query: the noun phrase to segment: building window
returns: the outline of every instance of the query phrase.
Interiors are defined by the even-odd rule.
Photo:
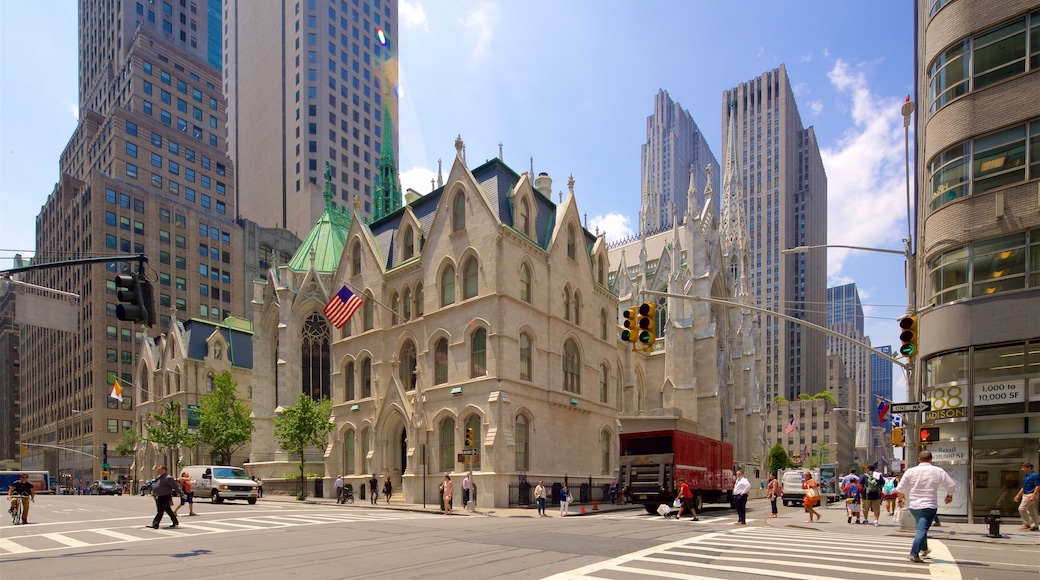
[[[400,298],[397,292],[393,290],[390,301],[391,319],[391,325],[395,325],[399,324],[400,310]]]
[[[471,336],[471,351],[470,355],[471,361],[471,378],[486,376],[487,372],[486,347],[486,331],[482,328],[477,328]]]
[[[345,400],[350,401],[356,399],[355,382],[355,366],[354,362],[349,362],[345,370],[346,378],[346,389]]]
[[[516,418],[515,429],[516,471],[527,471],[529,468],[529,448],[528,421],[526,417],[522,415]]]
[[[459,192],[455,197],[453,201],[452,212],[452,220],[453,232],[461,230],[465,228],[465,193]]]
[[[464,281],[463,296],[463,300],[468,299],[476,296],[478,292],[478,263],[475,257],[470,257],[466,262],[464,266],[463,283]]]
[[[435,345],[435,363],[434,384],[443,384],[448,382],[448,344],[446,338],[439,338]]]
[[[344,438],[344,474],[355,474],[355,463],[356,459],[355,454],[355,430],[352,429],[348,429]]]
[[[414,237],[412,228],[406,225],[404,233],[403,260],[411,259],[414,254]]]
[[[455,302],[455,272],[453,266],[449,264],[445,268],[441,275],[441,308]]]
[[[456,459],[455,454],[455,421],[451,418],[446,418],[440,423],[439,433],[440,467],[442,471],[454,471]]]
[[[424,313],[424,291],[422,283],[418,283],[416,286],[415,295],[415,311],[416,317],[421,317]]]
[[[403,292],[401,301],[403,322],[407,322],[411,318],[412,306],[411,302],[412,300],[411,289],[406,286]]]
[[[610,473],[611,443],[612,438],[611,433],[607,431],[603,431],[600,435],[601,468],[601,474],[605,475]]]
[[[600,364],[600,375],[599,379],[600,387],[600,402],[607,403],[608,397],[609,369],[606,364]]]
[[[576,248],[575,229],[573,225],[567,225],[567,255],[571,260],[576,260]]]
[[[368,331],[374,329],[374,300],[370,293],[366,291],[366,296],[362,306],[363,314],[363,331]]]
[[[403,387],[407,390],[415,390],[417,379],[416,371],[417,363],[416,349],[415,344],[408,339],[402,347],[399,358],[399,378]]]
[[[608,320],[607,315],[605,309],[601,309],[599,319],[600,317],[600,340],[607,340],[608,330]]]
[[[518,229],[526,236],[530,237],[529,222],[529,205],[527,199],[523,197],[520,201]]]
[[[302,333],[301,357],[302,375],[302,391],[316,401],[331,397],[330,386],[330,333],[324,316],[314,313],[306,319]]]
[[[1019,289],[1040,287],[1040,228],[1029,231],[987,240],[981,240],[943,252],[928,260],[929,298],[931,304],[941,304],[969,297],[980,297]]]
[[[366,358],[362,364],[362,374],[361,378],[362,386],[361,398],[368,398],[372,396],[371,386],[372,376],[372,364],[370,358]]]
[[[562,362],[563,378],[563,387],[565,391],[576,393],[581,393],[581,363],[580,356],[576,342],[572,339],[569,339],[565,342]]]
[[[521,332],[519,344],[520,352],[520,379],[526,381],[530,381],[532,374],[532,360],[531,339],[529,335]]]
[[[523,263],[520,268],[520,299],[524,302],[531,303],[532,299],[531,292],[531,277],[530,270],[527,264]]]
[[[353,275],[360,275],[361,271],[361,259],[360,244],[356,241],[351,248],[351,266],[352,264],[351,273]]]

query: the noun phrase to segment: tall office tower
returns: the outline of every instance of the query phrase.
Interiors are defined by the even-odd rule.
[[[235,222],[234,173],[225,152],[226,115],[219,74],[208,55],[220,52],[219,39],[210,34],[194,37],[192,28],[204,31],[220,28],[218,2],[162,3],[80,1],[81,59],[88,78],[80,86],[80,122],[60,158],[60,178],[37,217],[35,264],[93,256],[147,254],[143,275],[154,284],[155,333],[170,325],[171,317],[222,320],[228,315],[245,315],[242,232]],[[138,270],[134,259],[101,264],[68,266],[26,273],[31,283],[80,295],[77,332],[63,332],[29,325],[21,328],[22,432],[25,441],[64,448],[31,447],[21,463],[25,469],[48,469],[66,484],[98,479],[107,473],[113,479],[127,475],[131,457],[118,457],[114,449],[123,432],[135,428],[134,406],[140,400],[134,379],[143,327],[117,320],[115,275]],[[124,386],[121,398],[110,397],[116,379]],[[153,22],[149,8],[162,5]],[[133,24],[127,22],[126,4],[130,4]]]
[[[16,295],[13,288],[0,282],[0,462],[16,460],[20,449],[17,443],[20,439],[20,373],[19,336],[18,327],[15,321]]]
[[[842,394],[839,400],[848,399],[839,406],[851,408],[861,419],[872,414],[870,390],[870,351],[851,342],[828,335],[826,341],[828,354],[839,356],[843,362],[848,392]],[[854,282],[840,286],[827,288],[827,328],[851,339],[869,344],[869,338],[864,336],[864,314],[857,287]]]
[[[875,353],[870,353],[870,389],[876,410],[877,398],[879,397],[884,401],[893,401],[893,363]],[[883,425],[878,419],[878,413],[873,413],[872,426],[883,427],[887,431],[891,431],[892,423],[890,416]],[[878,350],[889,355],[893,354],[891,345],[874,347]]]
[[[919,314],[919,348],[910,400],[930,400],[932,410],[923,419],[940,421],[944,453],[933,462],[946,468],[954,478],[967,484],[951,508],[940,508],[941,512],[982,518],[992,509],[1007,473],[1018,472],[1023,461],[1036,462],[1039,451],[1034,416],[1040,409],[1040,239],[1040,106],[1040,0],[1013,0],[984,2],[915,1],[916,178],[916,304]]]
[[[667,91],[659,90],[654,99],[654,113],[647,118],[646,144],[641,145],[642,189],[640,230],[645,236],[673,226],[673,218],[680,223],[687,208],[691,180],[699,207],[703,207],[703,193],[709,181],[715,191],[720,191],[720,165],[699,128],[688,111],[672,101]]]
[[[228,152],[238,170],[236,188],[241,216],[265,226],[283,227],[303,239],[326,208],[323,195],[325,164],[329,163],[335,204],[354,213],[352,198],[359,197],[362,218],[373,217],[373,192],[377,182],[384,135],[397,143],[387,111],[397,115],[397,0],[227,0],[223,10],[226,21],[224,67],[224,92],[228,101]]]
[[[827,181],[813,127],[803,127],[785,67],[781,66],[724,92],[722,107],[723,134],[729,122],[730,101],[734,100],[738,137],[740,141],[743,194],[751,244],[753,283],[757,306],[823,326],[826,322],[823,305],[826,299],[826,252],[821,249],[795,255],[781,255],[783,249],[825,244],[827,228]],[[813,394],[824,390],[826,346],[824,334],[767,314],[764,320],[763,337],[766,360],[765,380],[767,400],[779,395],[791,399],[801,393]]]

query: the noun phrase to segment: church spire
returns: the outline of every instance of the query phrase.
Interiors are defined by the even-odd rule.
[[[393,145],[393,130],[389,92],[384,94],[384,116],[383,137],[377,181],[373,189],[373,210],[372,217],[373,221],[392,213],[402,207],[402,193],[398,177],[398,172]]]
[[[743,190],[737,158],[736,137],[736,101],[731,98],[729,105],[729,118],[723,174],[721,208],[720,245],[725,261],[733,276],[733,282],[736,286],[735,293],[743,300],[749,298],[749,252],[750,246],[743,203]]]

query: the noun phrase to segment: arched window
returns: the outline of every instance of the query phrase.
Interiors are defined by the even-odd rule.
[[[480,470],[481,442],[481,424],[480,417],[475,414],[471,414],[466,420],[464,424],[466,429],[472,429],[473,435],[473,449],[476,449],[478,452],[476,456],[471,456],[471,463],[473,470]]]
[[[611,444],[611,434],[607,431],[603,431],[600,435],[601,467],[601,474],[610,474]]]
[[[372,363],[370,358],[366,358],[362,364],[362,374],[361,378],[362,386],[361,398],[368,398],[372,396]]]
[[[597,275],[597,279],[599,284],[605,286],[606,284],[606,275],[607,267],[606,258],[600,254],[599,259],[599,265]]]
[[[581,364],[579,352],[576,342],[572,339],[568,339],[565,343],[562,363],[564,379],[563,390],[575,393],[580,393],[581,377]]]
[[[515,429],[516,471],[527,471],[529,468],[529,447],[528,422],[525,416],[521,415],[516,418]]]
[[[530,270],[527,264],[523,263],[520,268],[520,299],[524,302],[531,303],[532,299],[531,290],[531,277]]]
[[[408,322],[411,318],[412,306],[411,299],[412,301],[411,288],[405,287],[402,297],[402,309],[403,321]]]
[[[443,471],[454,471],[456,459],[455,452],[455,421],[451,418],[446,418],[441,422],[439,431],[440,469]]]
[[[478,263],[475,257],[471,257],[464,263],[463,274],[463,300],[475,297],[478,293]]]
[[[466,224],[465,213],[465,205],[466,205],[464,193],[459,192],[453,200],[452,219],[452,232],[459,231],[465,228]]]
[[[360,243],[356,242],[351,245],[351,275],[360,275],[361,271],[361,256]]]
[[[345,400],[350,401],[356,399],[355,372],[355,362],[349,362],[345,370],[346,378],[346,391]]]
[[[567,225],[567,255],[571,260],[576,260],[576,244],[575,229],[573,225]]]
[[[343,474],[351,474],[355,473],[355,462],[356,458],[355,451],[355,432],[353,429],[349,429],[345,434],[344,443],[344,457]]]
[[[520,200],[518,229],[526,236],[530,237],[529,216],[530,210],[528,202],[526,198]]]
[[[448,380],[448,341],[444,338],[440,338],[435,345],[435,361],[434,378],[435,384],[445,384]]]
[[[399,358],[400,363],[399,370],[399,378],[403,387],[407,390],[413,390],[416,385],[416,348],[414,343],[409,339],[402,347]]]
[[[449,264],[445,268],[441,276],[441,306],[443,307],[454,303],[455,299],[455,272],[453,267]]]
[[[371,447],[370,443],[371,433],[371,429],[366,427],[362,430],[360,438],[361,448],[361,473],[363,474],[367,472],[367,460]]]
[[[529,334],[523,333],[520,336],[520,380],[530,381],[532,373],[532,363],[531,340]]]
[[[667,310],[666,308],[667,302],[664,297],[660,297],[657,301],[655,326],[656,324],[656,336],[660,338],[664,337],[666,332]]]
[[[573,302],[572,306],[573,314],[572,320],[576,325],[580,325],[581,321],[581,306],[581,297],[580,292],[576,290],[573,294]]]
[[[571,309],[572,303],[570,286],[568,285],[564,287],[563,295],[564,319],[570,321],[571,319]]]
[[[414,254],[414,237],[412,228],[409,226],[405,226],[403,234],[403,259],[406,260],[410,259]]]
[[[477,328],[471,336],[471,378],[487,375],[486,356],[486,331],[482,328]]]
[[[600,340],[607,340],[608,329],[607,324],[607,315],[605,309],[600,309]]]
[[[366,292],[366,293],[362,308],[363,312],[363,331],[373,330],[374,326],[374,300],[370,292]]]
[[[600,402],[606,403],[608,398],[609,369],[606,364],[600,364],[600,375],[599,379],[600,385]]]
[[[316,401],[331,397],[330,388],[330,332],[323,315],[315,313],[309,316],[305,322],[302,331],[301,358],[301,379],[302,391]]]
[[[211,373],[207,375],[206,383],[208,392],[213,392],[214,388],[214,381],[215,375]]]
[[[391,297],[390,303],[391,309],[391,325],[395,325],[399,324],[400,306],[400,298],[397,292],[393,290]]]
[[[421,282],[416,285],[415,294],[415,308],[414,308],[416,317],[421,317],[424,313],[424,292],[422,283]]]

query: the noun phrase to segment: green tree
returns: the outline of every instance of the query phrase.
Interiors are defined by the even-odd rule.
[[[300,485],[297,496],[300,501],[306,498],[305,469],[304,453],[308,447],[326,447],[329,432],[334,428],[330,420],[332,412],[332,401],[324,397],[319,401],[315,401],[304,393],[300,393],[295,404],[283,410],[282,414],[274,419],[274,434],[280,446],[290,454],[299,457],[299,469]]]
[[[213,377],[213,391],[200,398],[198,439],[200,443],[211,447],[221,456],[221,464],[230,466],[233,453],[250,441],[255,428],[250,416],[250,409],[238,398],[237,383],[227,371]]]
[[[138,443],[142,441],[142,438],[136,429],[124,430],[119,441],[116,445],[114,449],[117,455],[124,456],[130,456],[134,455]]]
[[[814,397],[813,396],[806,393],[800,393],[797,398],[799,400],[810,400]]]
[[[180,456],[180,448],[185,447],[195,447],[198,438],[188,431],[187,424],[181,420],[181,404],[177,401],[169,401],[159,404],[160,411],[149,413],[148,435],[142,439],[156,444],[169,467],[174,467],[170,471],[175,471],[181,467]]]
[[[837,406],[837,402],[833,394],[829,391],[824,391],[814,395],[813,399],[823,399],[831,403],[832,405]]]
[[[770,449],[767,464],[767,470],[771,473],[775,473],[781,469],[794,468],[794,464],[786,450],[779,441]]]
[[[781,395],[775,396],[772,402],[775,404],[785,404],[789,402],[786,398]]]

